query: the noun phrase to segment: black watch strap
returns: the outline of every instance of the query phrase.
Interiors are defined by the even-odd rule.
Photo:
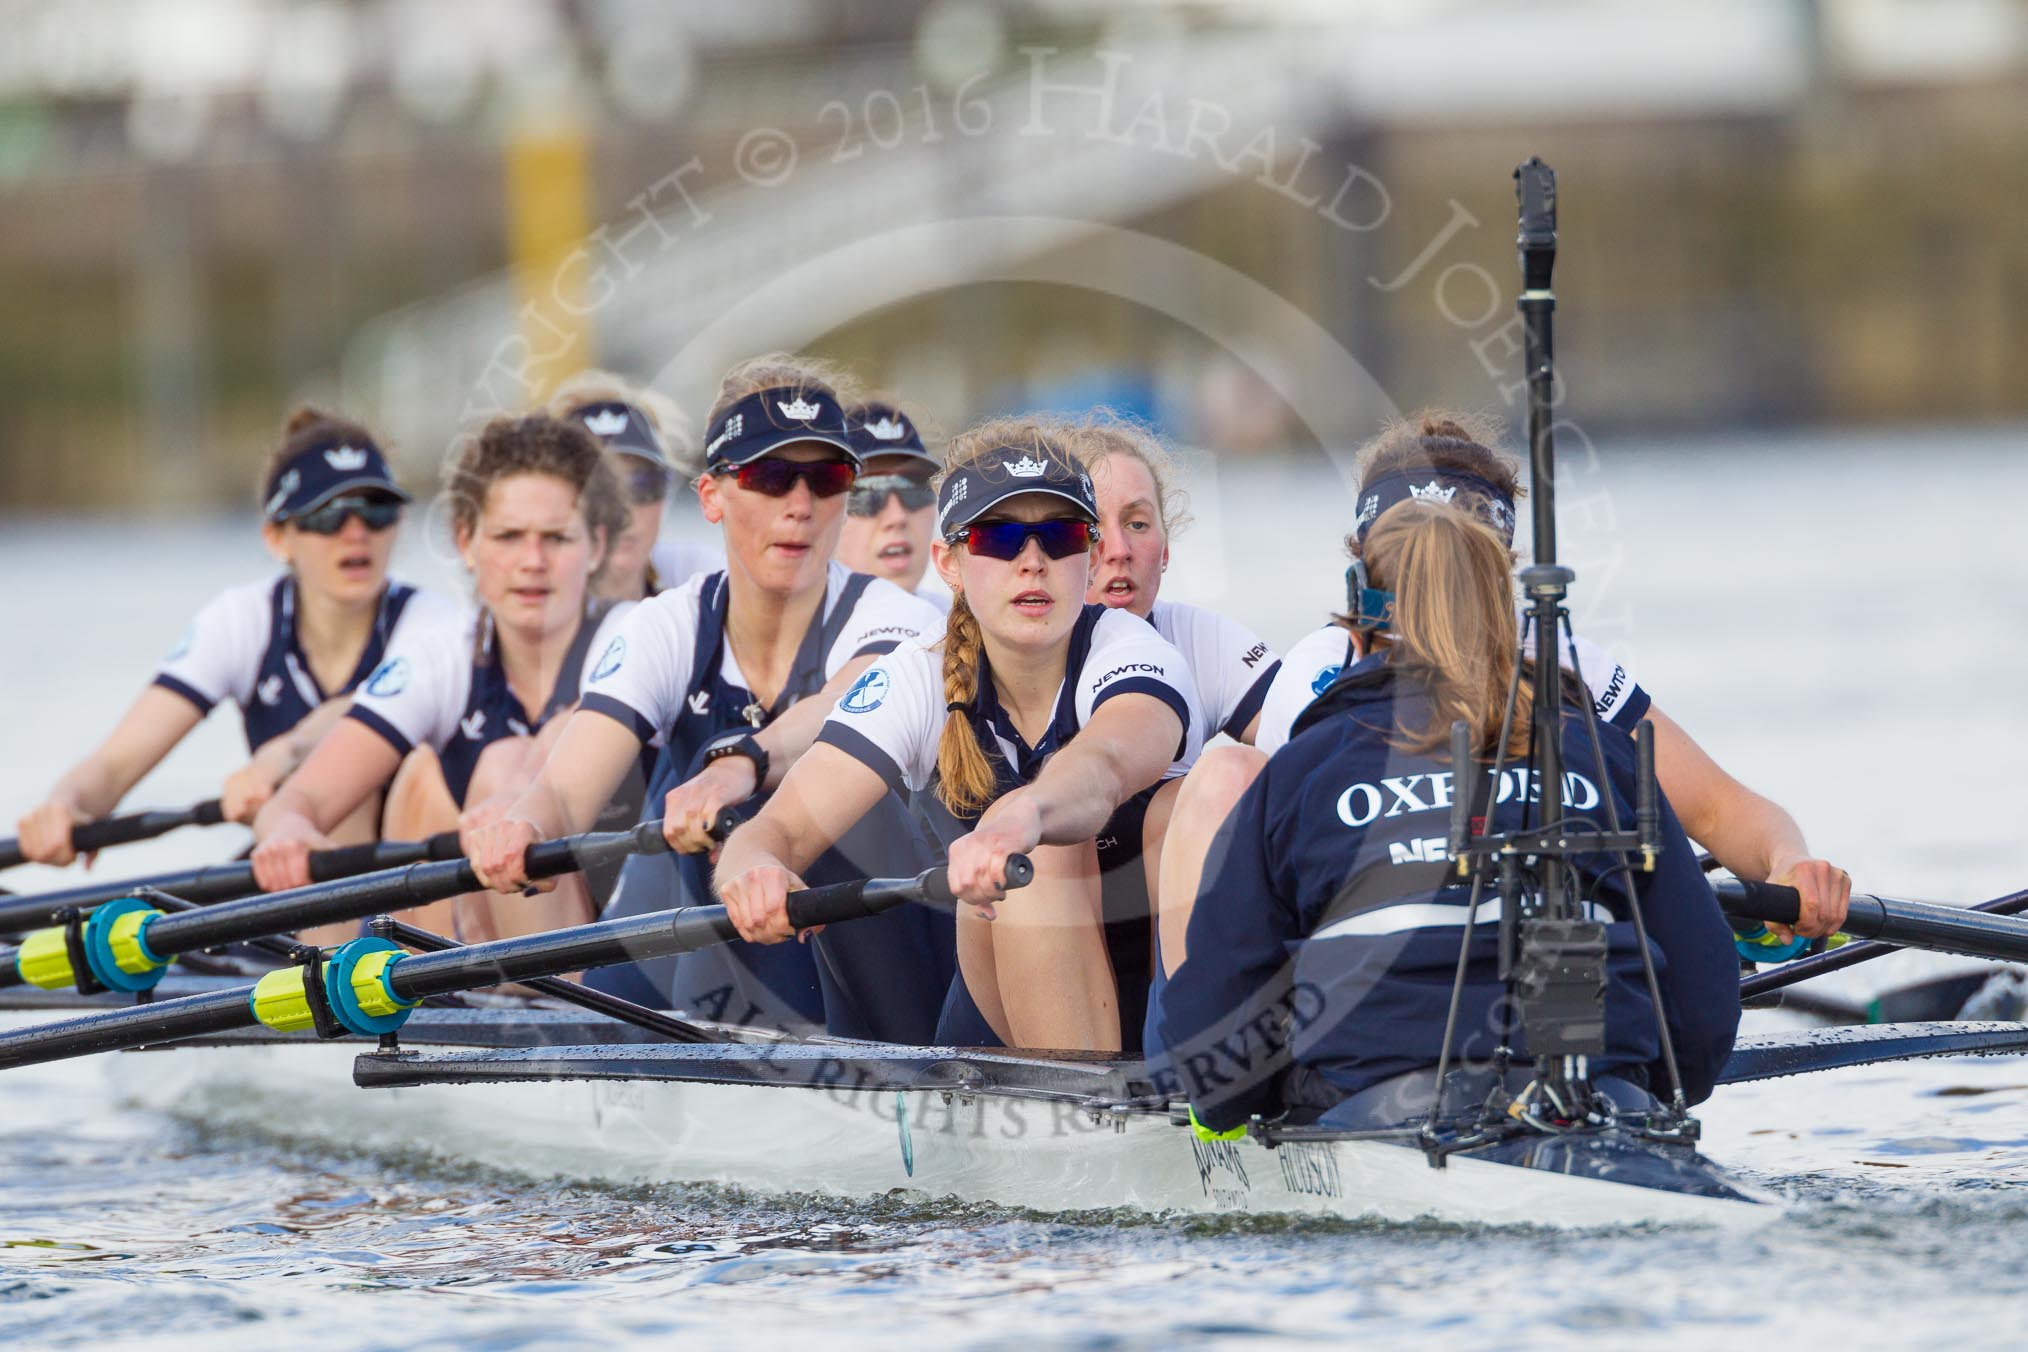
[[[703,755],[705,765],[726,757],[738,756],[749,759],[755,767],[756,785],[765,785],[770,763],[769,754],[747,730],[734,729],[718,735],[705,744]]]

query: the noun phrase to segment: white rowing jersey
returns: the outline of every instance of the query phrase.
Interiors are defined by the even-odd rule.
[[[337,690],[325,691],[312,673],[297,638],[297,590],[292,574],[284,574],[228,589],[203,607],[158,670],[153,683],[184,697],[204,713],[227,699],[242,708],[250,748],[256,748],[290,729],[327,700],[350,692],[381,663],[387,651],[425,631],[455,627],[461,608],[451,599],[389,579],[383,591],[368,641],[351,675]]]
[[[1262,707],[1280,663],[1268,644],[1244,626],[1214,611],[1186,604],[1157,599],[1147,620],[1183,655],[1194,682],[1202,716],[1199,741],[1207,742],[1220,731],[1237,740]]]
[[[588,667],[587,655],[604,649],[636,603],[593,602],[569,640],[555,685],[542,709],[528,709],[510,687],[500,662],[490,615],[478,606],[469,607],[459,624],[433,628],[396,647],[359,689],[347,717],[371,728],[402,756],[420,745],[437,751],[452,795],[461,805],[480,753],[496,740],[532,734],[578,699]]]
[[[712,545],[694,540],[670,537],[665,531],[650,552],[650,563],[655,572],[659,590],[666,591],[677,589],[699,576],[722,570],[725,566],[723,551]]]
[[[1184,774],[1201,748],[1202,717],[1184,656],[1149,625],[1128,612],[1087,605],[1075,627],[1053,721],[1037,743],[1029,745],[1000,706],[989,671],[982,669],[970,715],[975,727],[999,745],[1004,790],[1033,779],[1047,756],[1068,742],[1106,701],[1124,694],[1148,694],[1172,708],[1183,724],[1174,758],[1163,778]],[[926,790],[935,778],[938,747],[948,717],[948,713],[939,639],[906,643],[868,669],[834,708],[818,737],[874,770],[897,792]]]
[[[701,630],[722,627],[723,598],[717,597],[718,573],[701,576],[640,603],[601,652],[586,687],[586,707],[601,711],[630,727],[644,740],[669,730],[690,701],[690,714],[713,718],[724,712],[695,706],[714,697],[697,681],[694,666]],[[861,586],[844,566],[833,561],[828,568],[824,609],[811,634],[835,633],[821,655],[821,685],[858,656],[887,654],[903,643],[942,635],[942,619],[931,606],[887,580],[866,578]],[[718,675],[731,689],[750,690],[728,643],[716,642],[720,654]],[[706,588],[711,587],[722,625],[705,626]],[[841,597],[850,609],[838,614]]]
[[[1291,729],[1298,716],[1323,692],[1351,660],[1350,634],[1343,628],[1332,624],[1311,633],[1291,647],[1263,703],[1256,747],[1270,753],[1288,741]],[[1630,731],[1646,714],[1652,699],[1637,683],[1632,671],[1597,645],[1579,636],[1575,640],[1579,662],[1598,717]],[[1522,639],[1523,659],[1534,657],[1533,634]]]

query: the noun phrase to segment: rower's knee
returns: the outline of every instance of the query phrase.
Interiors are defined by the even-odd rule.
[[[475,764],[465,798],[465,806],[471,806],[483,802],[504,790],[519,783],[527,760],[534,748],[534,739],[527,737],[510,737],[498,740],[483,749]]]
[[[1233,745],[1210,748],[1203,752],[1183,780],[1173,814],[1173,823],[1187,834],[1204,833],[1205,839],[1222,824],[1234,805],[1263,770],[1268,756],[1252,747]]]
[[[410,751],[400,764],[388,787],[385,803],[382,838],[408,840],[421,839],[456,827],[458,811],[436,752],[428,746],[419,746]]]

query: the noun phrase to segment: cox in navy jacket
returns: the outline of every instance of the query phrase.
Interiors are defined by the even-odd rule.
[[[1348,671],[1306,714],[1298,736],[1275,754],[1215,838],[1188,932],[1188,958],[1161,995],[1161,1029],[1172,1064],[1201,1121],[1220,1130],[1284,1110],[1284,1070],[1299,1064],[1306,1082],[1340,1098],[1400,1074],[1436,1065],[1456,966],[1467,887],[1439,884],[1427,864],[1445,854],[1452,780],[1449,765],[1389,746],[1395,726],[1423,727],[1430,709],[1422,690],[1375,655]],[[1667,1016],[1687,1094],[1693,1103],[1707,1097],[1732,1046],[1739,1017],[1737,963],[1730,933],[1676,816],[1662,803],[1662,850],[1655,873],[1636,875]],[[1608,925],[1607,1055],[1594,1061],[1594,1071],[1645,1074],[1658,1093],[1667,1093],[1656,1024],[1631,923],[1629,876],[1607,855],[1578,858],[1579,894]],[[1602,787],[1580,710],[1569,711],[1562,728],[1570,814],[1606,827],[1600,788],[1613,796],[1623,828],[1634,823],[1635,757],[1632,738],[1610,724],[1599,728],[1609,782]],[[1497,977],[1497,892],[1490,877],[1483,888],[1453,1057],[1486,1062],[1497,1045],[1503,987]],[[1362,869],[1378,870],[1389,897],[1318,929],[1344,883]],[[1524,765],[1504,771],[1489,831],[1520,827],[1524,797],[1539,793]]]

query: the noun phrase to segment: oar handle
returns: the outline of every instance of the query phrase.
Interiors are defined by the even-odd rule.
[[[1856,938],[1885,940],[1901,946],[2013,962],[2028,962],[2028,921],[1994,912],[1852,893],[1842,931]],[[1793,888],[1763,883],[1722,882],[1714,889],[1726,914],[1771,923],[1794,924],[1799,914],[1800,898]]]
[[[145,811],[78,824],[71,829],[71,847],[78,853],[88,853],[114,846],[149,839],[189,825],[217,825],[224,820],[221,800],[212,799],[179,809]],[[0,840],[0,868],[12,867],[26,861],[17,837]]]
[[[1793,926],[1800,918],[1801,896],[1794,887],[1758,881],[1728,880],[1714,884],[1714,891],[1724,912],[1730,917]]]
[[[789,894],[786,905],[787,916],[794,929],[801,930],[876,914],[905,903],[947,906],[957,901],[943,866],[929,869],[912,879],[887,880],[867,879],[814,887]],[[1026,886],[1033,878],[1033,865],[1026,855],[1014,854],[1006,860],[1005,881],[1009,890]]]
[[[318,883],[353,877],[365,873],[419,862],[452,860],[462,857],[458,832],[452,831],[439,834],[418,842],[374,842],[313,852],[307,857],[312,881]]]
[[[149,811],[99,820],[74,827],[71,834],[73,848],[81,853],[151,838],[188,825],[216,825],[224,820],[221,800],[213,799],[175,810]]]

